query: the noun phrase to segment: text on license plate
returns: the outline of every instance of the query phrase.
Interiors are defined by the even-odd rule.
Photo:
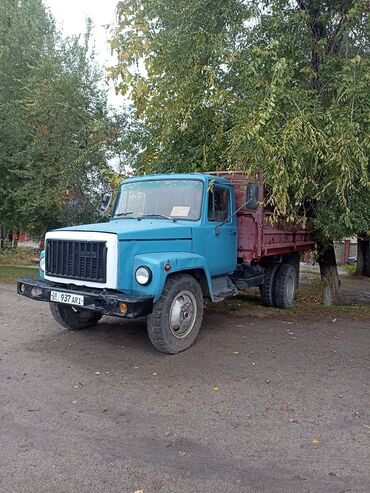
[[[84,304],[84,296],[68,293],[57,291],[51,291],[50,296],[50,301],[54,302],[65,303],[67,304],[83,306]]]

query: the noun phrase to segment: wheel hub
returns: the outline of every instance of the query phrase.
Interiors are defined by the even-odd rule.
[[[193,328],[196,318],[197,307],[194,295],[189,291],[181,291],[175,298],[172,303],[170,311],[170,329],[172,334],[177,338],[183,338],[187,336]]]

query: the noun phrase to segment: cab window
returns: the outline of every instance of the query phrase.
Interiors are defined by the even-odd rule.
[[[214,189],[209,191],[208,200],[208,220],[212,222],[222,222],[227,220],[230,215],[229,204],[229,190],[221,188],[215,187]]]

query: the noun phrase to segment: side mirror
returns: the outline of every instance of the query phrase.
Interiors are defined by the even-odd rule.
[[[257,183],[248,183],[246,190],[246,202],[245,207],[249,209],[256,210],[258,207],[258,188],[259,188]]]
[[[101,203],[98,209],[98,212],[101,214],[105,214],[108,210],[111,204],[113,193],[111,192],[107,192],[103,194],[103,195]]]

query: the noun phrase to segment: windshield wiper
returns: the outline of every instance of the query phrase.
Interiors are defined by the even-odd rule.
[[[114,218],[112,219],[116,218],[128,216],[134,213],[132,212],[121,212],[123,213],[119,213],[112,217]],[[136,215],[135,217],[134,215],[133,218],[137,219]]]
[[[159,217],[164,218],[169,220],[173,220],[171,221],[176,222],[176,219],[170,216],[168,216],[158,213],[154,213],[150,214],[144,214],[138,217],[137,219],[141,219],[147,217]]]

